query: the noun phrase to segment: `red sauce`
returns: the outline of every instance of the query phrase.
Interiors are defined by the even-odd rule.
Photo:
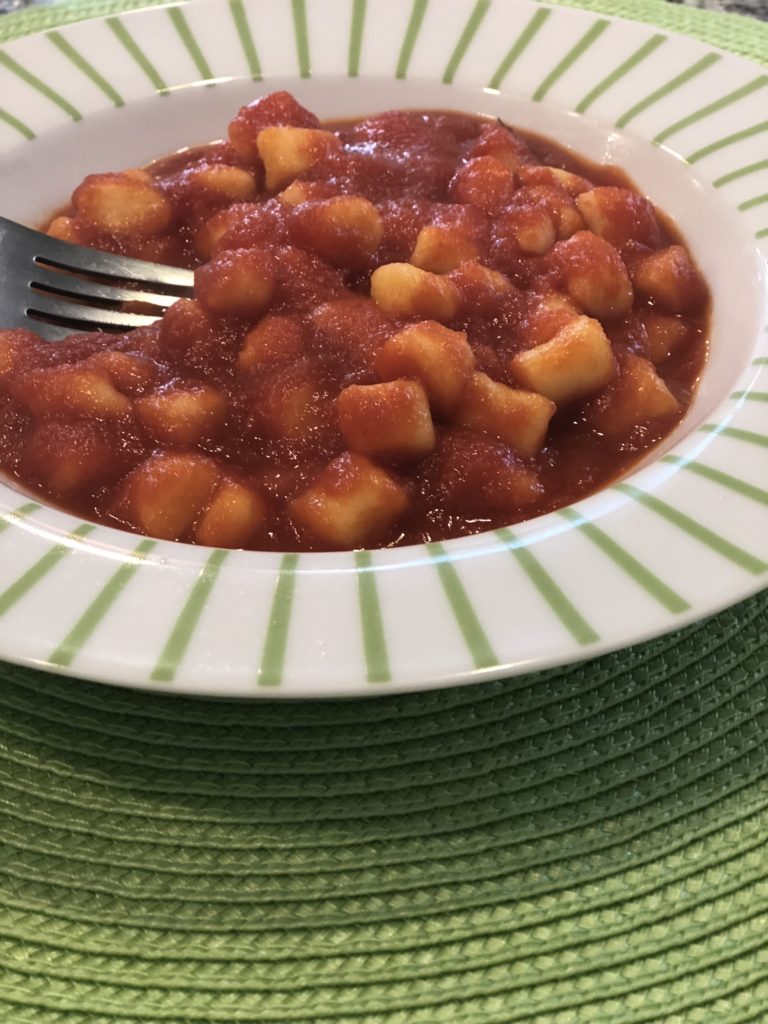
[[[28,332],[0,331],[0,464],[20,485],[85,518],[178,540],[275,550],[305,550],[414,543],[462,536],[526,519],[568,504],[614,481],[678,424],[690,402],[706,356],[708,293],[671,224],[642,198],[622,171],[593,164],[546,140],[473,116],[447,112],[396,112],[323,127],[338,140],[315,139],[309,167],[272,188],[264,186],[281,162],[258,148],[259,133],[272,125],[318,130],[318,120],[283,93],[241,110],[230,128],[230,140],[168,156],[138,175],[92,176],[74,193],[73,204],[48,227],[53,234],[96,247],[191,267],[213,258],[197,278],[197,303],[179,303],[160,323],[122,335],[76,335],[59,344],[44,344]],[[576,331],[591,331],[607,367],[597,386],[592,359],[583,396],[559,398],[541,444],[508,435],[507,397],[536,391],[516,357],[549,343],[577,321]],[[383,373],[382,349],[410,325],[441,319],[448,349],[475,363],[444,400],[419,373]],[[396,287],[393,299],[371,298],[371,276],[379,267],[411,261],[417,241],[424,242],[430,287],[447,290],[445,315],[410,311]],[[338,196],[361,197],[354,229],[329,217]],[[348,503],[370,499],[369,526],[344,533]],[[118,222],[111,187],[142,208]],[[348,424],[340,429],[338,396],[353,385]],[[296,178],[305,184],[304,202],[277,197]],[[447,270],[425,227],[450,243]],[[370,453],[363,426],[377,445],[391,433],[393,446]],[[170,408],[182,392],[195,398],[195,410]],[[233,297],[233,279],[249,281],[250,293]],[[614,280],[630,294],[606,299]],[[567,170],[575,178],[553,178],[548,168]],[[487,378],[505,388],[486,397]],[[472,400],[473,374],[485,374]],[[597,207],[580,198],[596,189]],[[368,390],[395,379],[395,389]]]

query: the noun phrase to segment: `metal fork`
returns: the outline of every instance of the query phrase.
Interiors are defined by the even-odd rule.
[[[26,327],[49,341],[56,341],[75,331],[104,331],[121,332],[154,322],[177,298],[193,294],[193,271],[113,254],[65,242],[0,217],[0,328]],[[128,301],[151,307],[148,313],[127,312],[123,307]]]

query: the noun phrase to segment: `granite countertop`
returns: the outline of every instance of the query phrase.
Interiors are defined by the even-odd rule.
[[[669,0],[669,2],[678,3],[702,9],[738,13],[744,15],[748,15],[768,21],[768,0]],[[59,2],[66,3],[70,0],[0,0],[0,14],[8,13],[28,6],[55,3]]]
[[[749,15],[768,21],[768,0],[669,0],[675,2],[702,9],[738,13],[744,15]]]

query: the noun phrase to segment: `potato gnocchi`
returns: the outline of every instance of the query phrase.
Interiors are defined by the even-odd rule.
[[[346,549],[447,539],[517,522],[575,501],[617,478],[677,425],[689,404],[705,359],[709,295],[699,272],[671,225],[620,171],[588,163],[546,139],[521,134],[500,121],[450,112],[392,111],[353,122],[323,124],[290,95],[281,91],[257,99],[234,115],[226,141],[181,152],[145,168],[88,175],[46,230],[60,239],[195,269],[194,297],[178,300],[157,323],[122,335],[80,334],[52,346],[26,330],[0,330],[0,467],[20,484],[73,513],[159,538],[223,547],[300,551]]]

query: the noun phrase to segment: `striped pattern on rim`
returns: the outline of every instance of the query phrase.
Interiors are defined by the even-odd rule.
[[[699,44],[687,43],[682,55],[675,37],[637,25],[632,33],[610,18],[520,2],[513,11],[491,0],[460,0],[441,6],[433,0],[401,0],[386,15],[401,25],[393,32],[389,73],[395,81],[423,75],[428,65],[445,85],[478,84],[492,90],[511,90],[636,131],[697,165],[743,219],[757,240],[768,239],[768,161],[752,159],[751,141],[768,137],[768,121],[755,115],[768,95],[768,77]],[[739,540],[716,524],[706,510],[726,491],[737,515],[765,508],[764,467],[756,463],[750,479],[724,470],[738,446],[758,454],[767,446],[768,427],[761,411],[768,389],[763,355],[717,419],[704,425],[698,434],[707,447],[700,459],[673,454],[663,461],[669,478],[662,499],[629,482],[613,489],[617,515],[594,522],[583,505],[552,517],[558,525],[539,532],[501,530],[468,549],[430,544],[411,560],[448,640],[438,676],[453,662],[464,675],[505,669],[497,630],[488,628],[488,598],[467,573],[473,553],[498,559],[499,586],[513,606],[571,639],[576,657],[607,639],[601,615],[585,598],[561,559],[563,544],[585,544],[602,580],[666,614],[670,626],[695,614],[696,598],[674,570],[656,563],[643,538],[644,530],[686,547],[705,572],[732,571],[746,593],[764,584],[767,553],[752,525]],[[268,8],[257,0],[229,0],[218,8],[223,43],[205,31],[207,5],[174,6],[48,32],[47,46],[71,69],[52,78],[38,51],[13,44],[0,48],[0,86],[6,106],[0,110],[0,146],[35,138],[54,124],[80,121],[106,105],[120,109],[137,80],[161,98],[189,81],[190,75],[211,88],[233,74],[268,82],[275,46],[290,48],[291,73],[303,79],[313,76],[313,43],[321,17],[334,19],[340,72],[354,79],[364,76],[381,39],[381,8],[362,0],[319,5],[318,0],[290,0]],[[30,502],[0,509],[0,532],[8,549],[24,538],[25,555],[8,559],[0,574],[0,643],[3,624],[42,592],[67,586],[66,565],[72,555],[98,555],[88,600],[64,617],[45,657],[53,667],[82,672],[115,618],[134,616],[149,577],[170,557],[167,545],[132,539],[117,570],[102,555],[113,541],[102,528],[73,522],[64,537],[48,526],[48,511]],[[339,593],[349,618],[347,641],[356,654],[360,678],[372,683],[398,682],[414,650],[400,639],[411,608],[407,600],[399,608],[387,553],[365,552],[336,556]],[[228,615],[226,593],[244,588],[240,558],[216,551],[184,556],[184,583],[159,617],[146,681],[169,684],[186,675],[199,652]],[[312,557],[287,555],[267,561],[253,596],[230,613],[243,625],[250,620],[253,693],[278,687],[305,663],[296,609],[317,598],[312,583],[321,573]],[[701,515],[691,512],[688,479],[704,503]],[[449,28],[439,34],[442,51],[435,48],[435,27],[445,21]],[[230,38],[237,51],[221,56]],[[333,652],[317,650],[311,657],[332,657]],[[486,71],[478,81],[479,54]]]

